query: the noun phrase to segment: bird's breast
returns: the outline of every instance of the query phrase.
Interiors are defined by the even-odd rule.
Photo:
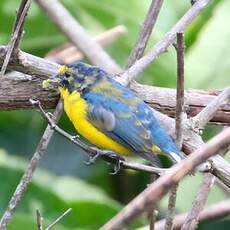
[[[107,149],[111,150],[123,155],[128,155],[132,154],[130,150],[129,150],[106,135],[100,131],[94,126],[92,124],[89,120],[87,115],[87,111],[88,107],[87,103],[80,95],[77,91],[70,93],[69,93],[67,89],[59,88],[59,90],[64,101],[64,108],[67,115],[73,124],[75,128],[78,132],[80,134],[92,143],[100,148]]]

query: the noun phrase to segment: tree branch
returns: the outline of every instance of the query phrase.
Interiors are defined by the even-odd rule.
[[[44,229],[46,230],[50,230],[57,224],[65,217],[72,211],[72,208],[70,208],[67,210],[55,220],[46,228]]]
[[[75,46],[71,43],[67,43],[51,51],[46,55],[46,59],[53,61],[60,64],[69,64],[75,62],[84,58],[84,54]],[[119,38],[123,35],[127,33],[127,29],[124,25],[121,25],[114,27],[100,34],[94,38],[94,40],[103,46],[110,43]]]
[[[207,4],[208,4],[209,0],[198,0],[185,14],[173,27],[170,31],[166,33],[164,37],[158,43],[144,56],[140,59],[130,68],[121,75],[121,82],[125,85],[126,85],[138,75],[154,60],[171,45],[174,41],[176,37],[176,34],[183,31],[199,14]]]
[[[217,153],[221,150],[227,148],[230,144],[230,127],[229,127],[213,138],[208,142],[188,156],[186,159],[172,167],[162,176],[154,183],[152,184],[146,189],[141,193],[124,208],[113,218],[103,226],[99,229],[106,230],[119,229],[126,226],[130,223],[144,211],[150,206],[154,204],[159,201],[166,192],[170,189],[172,185],[176,183],[182,178],[189,173],[196,167],[201,163],[205,161],[210,157]]]
[[[4,61],[1,68],[0,77],[4,77],[2,76],[4,75],[12,53],[17,54],[20,42],[22,36],[23,28],[26,16],[28,11],[31,4],[31,0],[22,0],[18,11],[17,14],[14,27],[13,30],[13,32],[11,36],[11,39],[7,47],[7,50]]]
[[[215,177],[211,174],[210,173],[206,173],[203,178],[200,189],[199,190],[194,201],[193,202],[192,207],[185,220],[181,229],[182,230],[183,230],[192,229],[190,230],[196,229],[198,222],[199,217],[201,212],[204,208],[205,203],[207,199],[209,192],[214,182]]]
[[[58,0],[35,0],[48,16],[58,27],[68,38],[74,45],[80,49],[93,64],[98,65],[104,69],[111,73],[117,73],[121,71],[120,67],[116,64],[114,60],[101,48],[101,46],[90,37],[85,30],[67,10]]]
[[[177,42],[176,46],[177,56],[177,84],[176,103],[176,111],[175,128],[176,142],[179,149],[181,150],[183,141],[183,135],[182,130],[183,132],[182,126],[184,125],[183,121],[184,101],[184,34],[182,33],[178,33],[177,36]],[[173,229],[173,221],[175,213],[175,209],[177,193],[178,188],[179,184],[178,183],[173,185],[169,192],[168,211],[166,219],[165,228],[165,230],[169,230]]]
[[[151,4],[143,24],[138,38],[135,45],[134,46],[133,50],[132,50],[128,60],[127,68],[130,68],[138,59],[142,57],[143,54],[149,38],[151,34],[153,29],[156,22],[156,20],[160,11],[160,9],[162,5],[163,0],[152,0]]]
[[[8,206],[3,215],[0,221],[0,228],[1,230],[5,230],[15,211],[17,206],[21,199],[23,194],[26,190],[32,178],[34,172],[40,160],[44,154],[51,138],[54,131],[48,126],[47,127],[38,145],[37,146],[36,150],[27,167],[16,189],[9,202]],[[62,108],[62,104],[61,100],[60,100],[54,112],[55,119],[54,122],[58,121],[61,115]]]
[[[0,110],[32,109],[33,108],[29,100],[32,94],[34,99],[38,99],[42,104],[43,108],[48,109],[54,108],[58,100],[59,96],[56,90],[45,90],[41,88],[42,83],[41,79],[39,79],[17,72],[10,72],[12,73],[7,73],[0,83]],[[172,89],[160,87],[156,87],[138,84],[132,84],[132,90],[136,91],[140,98],[141,98],[152,107],[157,110],[174,118],[175,114],[175,97],[176,93],[175,89]],[[185,92],[185,107],[186,113],[188,117],[192,117],[202,110],[206,105],[218,96],[219,92],[205,91],[189,90]],[[226,104],[221,106],[216,114],[211,121],[219,123],[230,124],[230,104]],[[49,66],[51,65],[47,65],[45,70],[50,71]],[[41,64],[39,62],[35,62],[38,63],[38,68]],[[24,68],[24,71],[27,72],[27,68]],[[13,65],[11,68],[15,68]]]
[[[198,114],[193,118],[191,119],[191,123],[192,127],[195,131],[201,129],[203,129],[206,124],[212,119],[218,110],[224,103],[229,101],[230,99],[230,87],[224,90],[212,101]]]

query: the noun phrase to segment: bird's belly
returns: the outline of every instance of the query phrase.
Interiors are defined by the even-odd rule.
[[[64,95],[64,107],[65,111],[76,129],[80,135],[81,135],[93,144],[100,148],[105,149],[111,150],[119,154],[124,155],[130,155],[133,153],[132,152],[123,146],[101,132],[87,120],[87,106],[86,102],[82,99],[78,93],[73,93],[68,95]]]

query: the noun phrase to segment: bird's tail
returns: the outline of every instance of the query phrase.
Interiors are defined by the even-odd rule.
[[[184,153],[179,151],[175,152],[170,151],[168,154],[169,154],[169,156],[173,162],[174,161],[176,163],[178,163],[184,159],[185,159],[185,154]]]

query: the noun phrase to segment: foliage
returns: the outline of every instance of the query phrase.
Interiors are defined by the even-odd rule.
[[[39,170],[24,197],[9,229],[22,229],[25,225],[29,229],[35,228],[35,209],[40,208],[48,224],[69,207],[73,208],[72,213],[64,219],[56,229],[96,229],[119,210],[122,206],[115,199],[122,203],[126,203],[146,187],[149,179],[147,174],[126,171],[114,176],[108,175],[109,167],[103,162],[98,162],[89,168],[82,163],[85,159],[84,154],[59,136],[55,135],[40,166],[48,171]],[[229,48],[230,29],[226,22],[230,19],[228,11],[230,6],[229,1],[212,1],[204,12],[186,32],[187,51],[186,56],[186,87],[205,88],[222,88],[230,83],[228,74],[230,61],[228,54]],[[137,36],[141,23],[147,11],[150,1],[128,0],[124,1],[120,0],[115,1],[103,0],[63,0],[64,4],[86,29],[92,35],[96,35],[118,24],[124,24],[128,29],[128,34],[105,48],[121,66],[125,66],[129,54]],[[29,158],[33,152],[45,127],[45,123],[39,114],[34,111],[0,112],[0,147],[10,153],[0,152],[0,179],[1,183],[0,198],[0,214],[2,214],[12,193],[22,174],[25,165],[22,161],[21,157]],[[25,33],[22,44],[23,50],[42,57],[50,50],[67,41],[63,35],[53,24],[34,2],[26,22]],[[176,60],[174,48],[169,48],[167,53],[162,54],[140,77],[140,81],[144,83],[167,87],[175,87],[176,77]],[[165,0],[155,29],[146,51],[152,48],[156,41],[160,39],[185,12],[190,6],[187,0],[177,1]],[[0,20],[6,22],[1,24],[0,33],[0,44],[7,44],[9,39],[16,10],[19,4],[19,0],[1,0],[0,5]],[[179,212],[186,211],[191,207],[191,203],[200,183],[200,175],[187,177],[181,184],[177,206]],[[209,204],[226,198],[226,194],[216,187],[209,196]],[[74,129],[64,115],[60,123],[65,130],[74,133]],[[166,205],[166,197],[160,204],[160,215],[165,215]],[[206,140],[210,137],[212,132],[206,132]],[[11,156],[20,154],[20,158]],[[216,227],[220,222],[215,222]],[[213,126],[207,130],[213,130]],[[201,229],[205,229],[205,223]]]

